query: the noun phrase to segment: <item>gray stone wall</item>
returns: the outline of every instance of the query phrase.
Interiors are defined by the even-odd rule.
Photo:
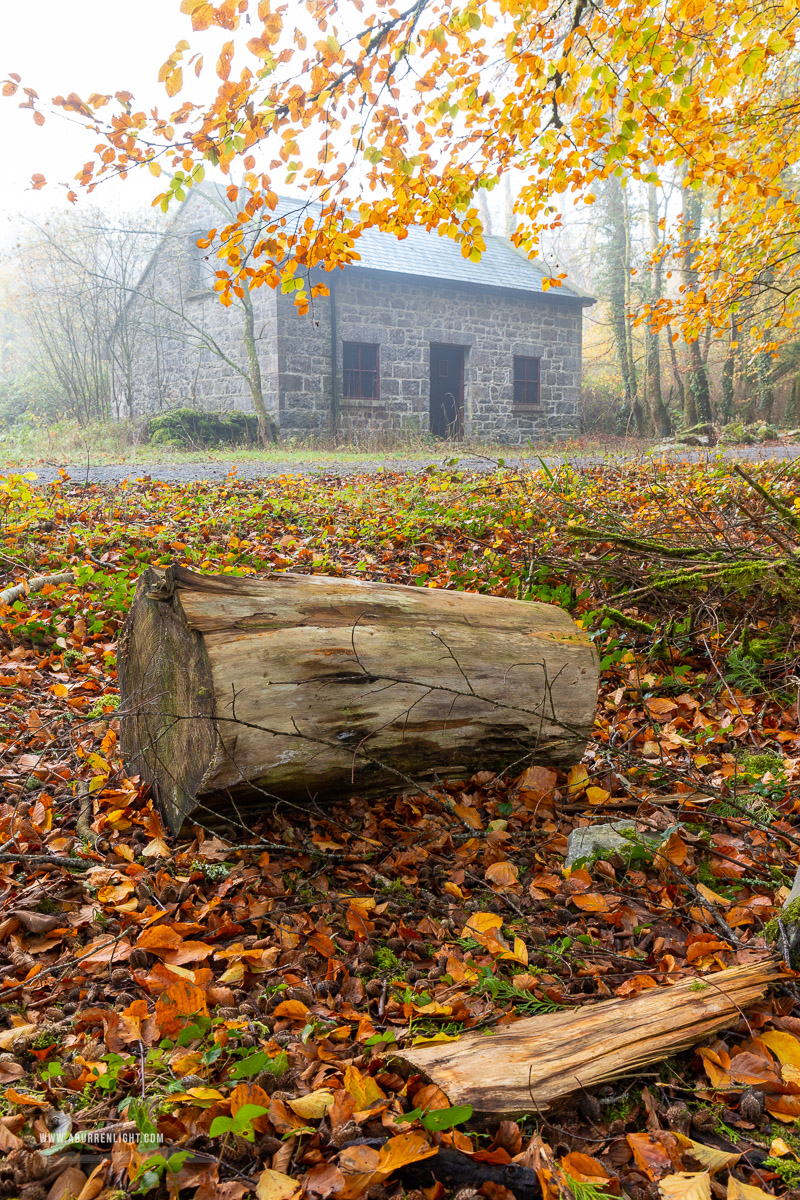
[[[341,436],[387,437],[429,430],[430,343],[446,343],[464,346],[465,436],[514,445],[545,436],[578,432],[581,361],[581,309],[575,302],[497,293],[383,277],[353,270],[337,275],[335,286],[337,361],[337,430]],[[331,300],[319,300],[309,317],[298,317],[289,298],[279,297],[278,306],[281,429],[285,432],[326,432],[331,426]],[[342,342],[378,343],[380,350],[379,397],[371,402],[342,399]],[[513,409],[513,361],[515,354],[541,358],[540,408],[534,412]]]
[[[578,431],[581,364],[581,307],[551,291],[547,296],[486,290],[386,275],[352,268],[325,278],[335,290],[335,332],[330,297],[315,299],[307,316],[299,315],[291,298],[264,287],[252,293],[265,400],[285,436],[338,436],[355,440],[390,438],[429,431],[431,342],[464,347],[464,434],[476,440],[514,444]],[[236,303],[225,309],[213,291],[215,258],[206,261],[195,243],[199,231],[219,222],[212,211],[187,206],[167,234],[134,302],[147,306],[137,354],[135,408],[140,413],[186,404],[200,408],[254,410],[245,371],[242,310]],[[369,401],[345,400],[342,395],[342,346],[345,341],[379,344],[379,397]],[[535,410],[514,410],[513,363],[515,354],[541,359],[540,407]],[[332,343],[335,335],[336,393],[332,382]]]
[[[183,405],[209,411],[254,411],[243,338],[244,311],[236,299],[229,308],[224,307],[213,290],[215,261],[196,246],[196,240],[220,219],[210,208],[186,206],[169,228],[131,302],[141,308],[141,325],[134,352],[134,412],[146,415]],[[277,306],[275,292],[265,287],[251,293],[254,310],[256,341],[262,373],[262,390],[268,413],[278,414]]]

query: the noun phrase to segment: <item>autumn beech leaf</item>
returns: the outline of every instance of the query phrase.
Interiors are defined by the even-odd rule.
[[[299,1182],[278,1171],[267,1168],[259,1175],[255,1190],[256,1200],[292,1200],[300,1195],[301,1187]]]
[[[753,1185],[746,1184],[731,1174],[728,1179],[726,1200],[773,1200],[772,1196],[764,1190]]]
[[[775,1030],[769,1030],[760,1034],[760,1040],[775,1054],[782,1066],[788,1065],[793,1067],[800,1068],[800,1040],[793,1035],[786,1032]]]
[[[652,1180],[656,1180],[670,1170],[673,1165],[672,1158],[660,1140],[651,1133],[633,1133],[627,1135],[627,1141],[632,1151],[637,1166]]]
[[[174,97],[181,90],[183,83],[183,75],[182,68],[178,67],[169,73],[164,81],[167,94],[170,98]]]
[[[294,1020],[304,1019],[308,1012],[308,1008],[301,1000],[291,999],[280,1002],[274,1010],[274,1017],[285,1017]]]
[[[288,1101],[289,1107],[299,1116],[306,1120],[320,1120],[325,1116],[332,1104],[334,1097],[332,1092],[328,1089],[319,1089],[293,1100]]]
[[[740,1152],[723,1150],[694,1141],[684,1135],[675,1133],[682,1150],[688,1151],[692,1158],[710,1174],[713,1175],[736,1164],[742,1156]]]
[[[497,915],[492,913],[478,912],[471,915],[463,928],[460,937],[465,938],[477,935],[483,935],[492,930],[497,930],[501,928],[503,923],[502,918]]]
[[[711,1175],[706,1171],[701,1172],[682,1172],[667,1176],[661,1179],[658,1185],[660,1194],[664,1200],[711,1200]]]
[[[214,9],[212,4],[206,0],[181,0],[180,11],[184,14],[190,16],[193,30],[199,32],[206,30],[211,26],[214,16]]]
[[[204,991],[194,983],[182,980],[167,987],[157,999],[155,1007],[155,1021],[161,1037],[170,1037],[180,1032],[193,1017],[208,1017],[208,1007]]]
[[[515,886],[518,882],[519,869],[513,864],[505,860],[488,866],[484,876],[488,882],[502,889]]]
[[[46,184],[46,179],[44,175],[37,173],[31,176],[31,184],[33,190],[41,190]]]
[[[576,796],[585,789],[589,782],[589,777],[588,772],[585,766],[579,764],[570,768],[568,775],[568,789],[571,796]]]

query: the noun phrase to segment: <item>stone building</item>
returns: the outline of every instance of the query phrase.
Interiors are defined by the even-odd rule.
[[[565,436],[578,430],[581,365],[582,309],[594,301],[572,285],[542,290],[543,270],[502,238],[489,236],[480,263],[468,262],[451,239],[411,226],[405,239],[370,230],[356,243],[361,261],[324,275],[331,295],[314,300],[309,315],[299,316],[291,297],[263,287],[249,294],[262,395],[282,434],[380,438],[417,433],[517,444],[551,435]],[[152,259],[132,303],[144,305],[135,355],[135,412],[152,413],[176,406],[253,411],[251,360],[246,354],[244,307],[223,308],[213,290],[215,259],[195,244],[198,236],[223,223],[211,200],[195,192],[183,206]],[[285,200],[282,215],[307,217],[301,202]]]

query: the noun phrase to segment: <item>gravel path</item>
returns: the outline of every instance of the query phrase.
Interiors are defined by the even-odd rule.
[[[235,466],[240,479],[255,480],[283,475],[324,476],[350,476],[360,474],[373,474],[379,471],[410,473],[420,472],[432,465],[441,467],[458,456],[451,453],[412,458],[354,461],[277,459],[261,461],[248,460],[237,463],[233,460],[198,462],[74,465],[65,468],[72,480],[94,484],[117,484],[127,479],[147,478],[167,482],[182,483],[222,481]],[[800,457],[800,445],[774,445],[770,446],[743,446],[711,451],[695,448],[676,448],[669,453],[671,458],[693,462],[718,459],[742,461],[792,460]],[[616,452],[606,455],[542,455],[542,459],[552,470],[566,462],[578,468],[595,466],[606,462],[614,466],[626,461],[646,461],[646,456],[639,452],[628,454]],[[487,473],[494,469],[496,461],[488,458],[466,455],[458,458],[458,469]],[[25,470],[35,471],[41,484],[51,483],[57,476],[60,465],[47,463],[7,469],[16,473]],[[530,455],[514,457],[502,455],[506,467],[522,466],[537,469],[540,464],[538,458]]]

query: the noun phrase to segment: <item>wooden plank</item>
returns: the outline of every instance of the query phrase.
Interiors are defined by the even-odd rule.
[[[746,1008],[763,998],[770,983],[779,978],[783,968],[775,956],[752,963],[668,986],[648,990],[635,997],[604,1001],[568,1011],[522,1019],[491,1034],[467,1034],[457,1042],[409,1048],[398,1052],[398,1057],[440,1087],[453,1105],[471,1105],[475,1114],[513,1117],[545,1111],[556,1102],[581,1089],[588,1089],[666,1058],[737,1022]]]

